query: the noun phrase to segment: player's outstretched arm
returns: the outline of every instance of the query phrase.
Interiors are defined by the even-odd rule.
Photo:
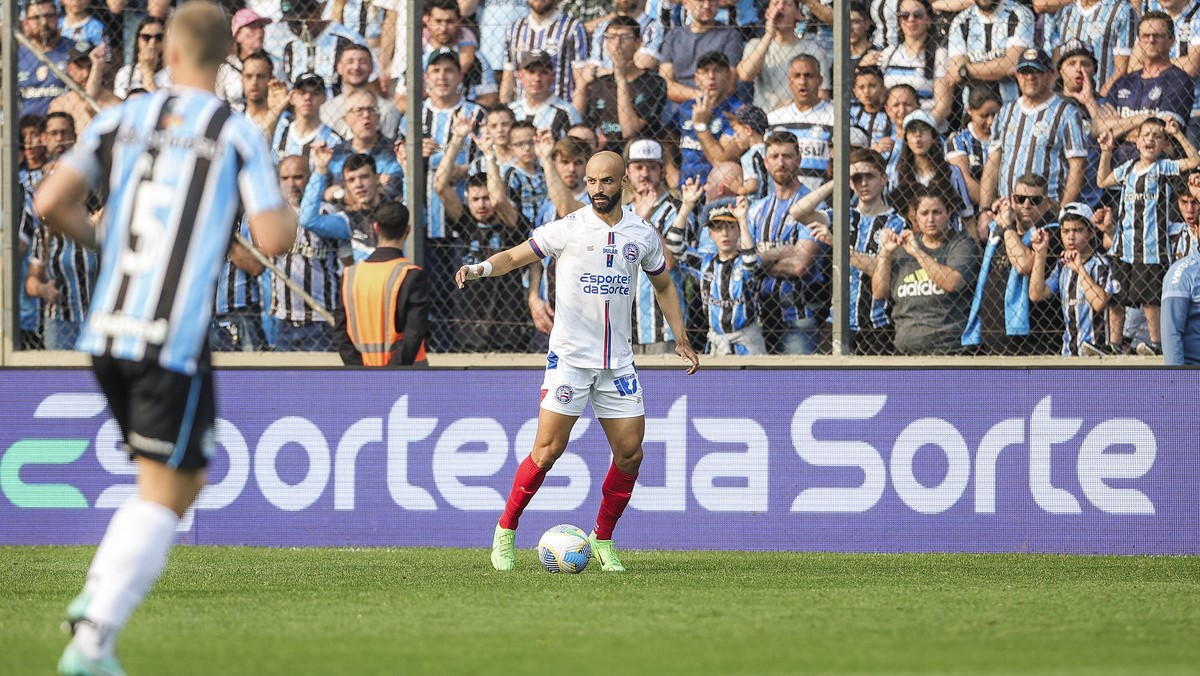
[[[482,263],[473,265],[465,265],[460,267],[455,276],[455,280],[458,288],[463,288],[466,282],[485,277],[493,277],[500,276],[539,260],[538,256],[530,242],[526,241],[507,250],[495,254]]]
[[[676,353],[689,364],[686,374],[691,376],[700,368],[699,358],[692,348],[687,336],[678,295],[674,284],[669,275],[664,272],[657,275],[648,275],[653,287],[657,303],[676,338]]]

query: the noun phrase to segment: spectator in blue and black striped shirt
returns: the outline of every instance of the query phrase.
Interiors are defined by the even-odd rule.
[[[1056,94],[1053,89],[1057,77],[1051,59],[1044,51],[1031,49],[1025,51],[1017,69],[1017,80],[1022,96],[1015,101],[1005,103],[994,120],[988,157],[982,181],[980,202],[985,212],[998,196],[1009,195],[1019,176],[1030,173],[1047,177],[1049,198],[1061,203],[1076,201],[1084,185],[1089,143],[1079,105]]]

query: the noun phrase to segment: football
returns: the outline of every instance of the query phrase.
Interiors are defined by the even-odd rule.
[[[587,533],[576,527],[568,524],[561,524],[547,530],[540,538],[537,549],[539,561],[548,572],[557,573],[575,574],[583,571],[591,558],[591,549]]]

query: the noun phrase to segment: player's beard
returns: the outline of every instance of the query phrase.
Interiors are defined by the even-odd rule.
[[[614,197],[603,194],[600,194],[591,196],[592,206],[595,211],[601,214],[608,214],[615,208],[617,201]],[[603,207],[597,201],[597,200],[603,200]]]

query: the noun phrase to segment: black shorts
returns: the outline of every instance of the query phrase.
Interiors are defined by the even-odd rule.
[[[1119,284],[1119,290],[1115,295],[1115,300],[1123,306],[1139,307],[1146,305],[1157,306],[1161,304],[1162,287],[1169,266],[1161,264],[1130,263],[1115,259],[1112,264],[1115,281]]]
[[[193,377],[165,369],[156,363],[136,362],[108,357],[93,357],[93,370],[98,382],[121,429],[130,456],[141,456],[164,464],[173,469],[201,469],[206,467],[214,445],[215,411],[214,391],[211,371],[206,362]]]

